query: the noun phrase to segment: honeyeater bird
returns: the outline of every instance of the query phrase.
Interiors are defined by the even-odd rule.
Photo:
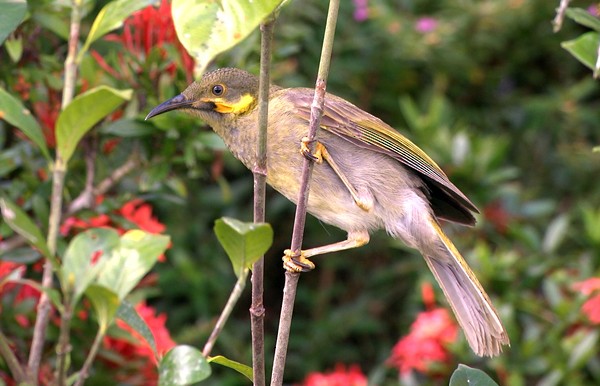
[[[283,88],[271,85],[269,92],[267,143],[267,183],[294,203],[298,198],[303,157],[312,157],[316,162],[312,174],[307,211],[325,223],[331,224],[347,232],[347,240],[294,253],[288,250],[283,258],[286,269],[293,271],[305,271],[315,268],[309,258],[321,254],[363,246],[369,242],[369,233],[383,228],[389,235],[420,251],[441,287],[473,351],[480,356],[494,356],[500,354],[503,345],[509,345],[509,338],[496,310],[476,277],[454,245],[441,229],[439,219],[470,225],[476,223],[472,212],[478,212],[476,207],[448,178],[438,165],[416,145],[381,120],[339,97],[326,93],[323,116],[311,154],[306,138],[314,90],[307,88]],[[191,84],[182,93],[152,109],[146,119],[173,110],[181,110],[202,119],[221,137],[235,157],[252,171],[257,159],[258,117],[258,97],[259,82],[256,76],[239,69],[223,68],[205,74],[202,79]]]

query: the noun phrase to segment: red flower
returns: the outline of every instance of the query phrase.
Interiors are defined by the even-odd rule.
[[[106,36],[107,40],[122,42],[127,50],[139,56],[143,55],[147,57],[151,50],[155,47],[159,47],[161,58],[168,59],[167,51],[163,47],[164,44],[172,44],[179,52],[181,61],[189,81],[192,81],[192,74],[194,66],[194,61],[178,40],[172,18],[170,1],[162,0],[158,8],[149,6],[132,14],[124,23],[122,35],[112,34]],[[112,68],[102,60],[100,65],[113,75],[120,73]],[[175,72],[176,64],[172,60],[166,69],[171,74]]]
[[[103,227],[110,226],[111,220],[109,216],[105,214],[100,214],[100,215],[92,217],[86,220],[83,220],[76,217],[69,217],[65,219],[60,228],[61,235],[66,236],[70,234],[73,229],[84,230],[92,228]]]
[[[422,289],[423,298],[429,311],[421,312],[411,326],[409,334],[401,339],[394,347],[390,357],[387,361],[388,364],[398,369],[401,375],[405,375],[415,370],[425,373],[429,371],[431,365],[439,363],[449,363],[451,356],[447,346],[456,341],[458,334],[458,327],[456,323],[451,317],[446,309],[433,307],[434,299],[431,285],[423,284]]]
[[[347,368],[342,364],[337,364],[335,370],[327,373],[311,373],[307,376],[301,386],[367,386],[368,383],[367,378],[361,371],[358,365],[352,365]]]
[[[165,230],[165,226],[152,216],[152,209],[150,205],[145,203],[140,199],[135,199],[124,204],[120,211],[123,217],[129,221],[137,225],[141,229],[150,233],[161,233]]]
[[[143,372],[144,385],[151,385],[156,384],[157,376],[156,365],[158,364],[158,360],[148,342],[135,330],[121,320],[117,320],[117,326],[126,331],[131,335],[132,339],[126,339],[114,337],[105,337],[104,342],[104,348],[115,351],[129,361],[142,361],[142,370],[136,369],[137,375]],[[162,357],[165,353],[175,346],[175,344],[166,328],[166,314],[161,314],[157,315],[155,310],[142,302],[135,307],[141,318],[146,322],[154,338],[158,357]]]
[[[593,295],[584,303],[582,307],[582,311],[593,324],[600,324],[600,295],[597,290],[600,290],[600,278],[592,278],[573,284],[573,289],[587,296]]]

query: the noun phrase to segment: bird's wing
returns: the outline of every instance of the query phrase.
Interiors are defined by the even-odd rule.
[[[469,225],[475,222],[472,212],[479,212],[475,205],[453,184],[442,170],[427,154],[408,139],[378,118],[360,109],[354,105],[334,95],[327,94],[321,124],[321,128],[346,140],[360,147],[385,154],[399,161],[417,172],[424,180],[430,190],[430,198],[433,209],[438,216],[445,219]],[[313,92],[298,92],[293,97],[293,102],[297,109],[297,114],[308,122],[310,118],[310,112]]]

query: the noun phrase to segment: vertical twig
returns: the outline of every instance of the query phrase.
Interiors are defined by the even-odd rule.
[[[339,0],[330,0],[325,32],[314,96],[311,108],[311,114],[308,138],[310,142],[315,140],[322,115],[328,75],[339,6]],[[297,284],[299,279],[299,273],[286,272],[284,290],[274,362],[271,382],[271,386],[278,386],[282,385],[294,303]],[[300,189],[290,249],[296,254],[301,250],[307,208],[310,178],[312,173],[312,161],[305,157],[303,165]]]
[[[76,55],[78,47],[82,0],[73,0],[72,7],[70,32],[67,57],[65,61],[65,83],[63,91],[62,110],[70,103],[73,97],[77,73]],[[42,293],[37,308],[37,315],[28,363],[28,375],[30,384],[38,384],[37,380],[51,307],[50,300],[44,291]],[[49,226],[47,242],[50,253],[54,255],[56,251],[57,241],[62,209],[62,195],[66,170],[66,165],[58,151],[53,167],[53,180],[50,209]],[[42,281],[42,286],[48,288],[52,287],[52,265],[48,259],[44,265]],[[59,353],[59,364],[63,354]]]
[[[265,199],[267,164],[267,138],[269,91],[270,87],[270,73],[271,49],[274,26],[276,17],[273,13],[261,26],[261,50],[259,88],[258,125],[259,129],[257,149],[257,161],[253,171],[254,181],[254,223],[260,223],[265,221]],[[265,386],[264,331],[264,318],[265,310],[263,301],[264,285],[264,255],[253,265],[252,276],[252,301],[250,310],[251,320],[253,371],[253,385],[258,386]]]
[[[101,344],[104,336],[106,332],[106,328],[100,328],[97,333],[89,353],[78,375],[77,380],[73,386],[79,386],[83,385],[89,374],[89,371],[95,358]]]

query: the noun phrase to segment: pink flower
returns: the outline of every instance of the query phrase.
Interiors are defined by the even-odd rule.
[[[417,20],[415,25],[415,29],[417,32],[424,33],[428,33],[434,31],[437,27],[439,23],[435,18],[429,17],[422,17]]]
[[[600,17],[600,4],[592,4],[594,5],[590,5],[587,9],[589,13],[593,16],[598,17]]]
[[[367,386],[368,383],[367,378],[361,371],[358,365],[352,365],[347,368],[342,364],[338,364],[333,371],[326,373],[316,373],[318,372],[311,373],[307,376],[301,386]]]
[[[362,22],[368,19],[368,0],[353,0],[355,8],[354,13],[354,19],[359,22]]]

